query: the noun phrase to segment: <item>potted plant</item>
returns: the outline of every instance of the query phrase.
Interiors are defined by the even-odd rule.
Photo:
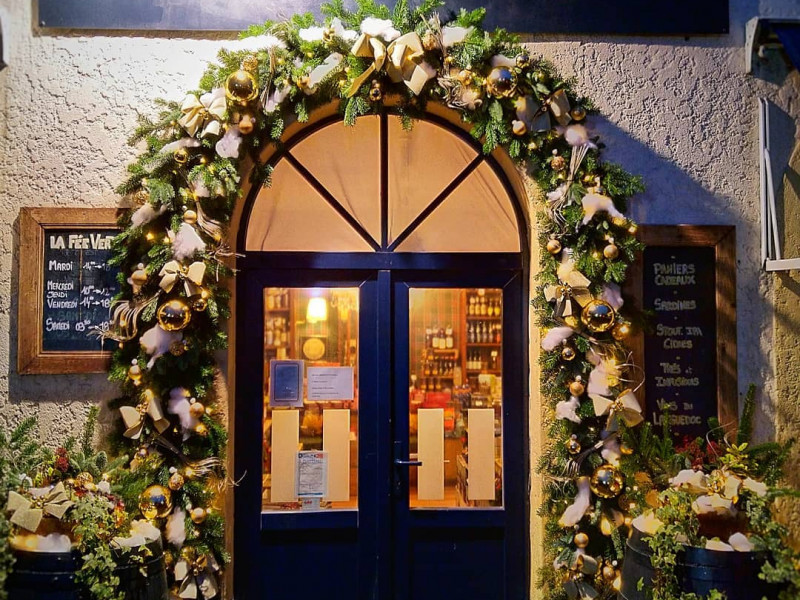
[[[778,497],[797,496],[797,492],[777,487],[790,446],[773,443],[752,445],[750,441],[755,389],[751,387],[747,395],[741,426],[734,441],[712,435],[689,441],[676,449],[667,430],[655,446],[658,450],[650,458],[652,490],[647,502],[651,506],[634,520],[623,563],[620,597],[624,600],[698,600],[702,598],[734,600],[787,600],[800,598],[800,555],[790,547],[787,529],[776,520],[775,501]]]

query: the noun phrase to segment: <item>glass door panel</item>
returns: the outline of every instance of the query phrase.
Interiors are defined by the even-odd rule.
[[[410,459],[421,463],[409,473],[409,507],[414,508],[476,508],[499,507],[503,505],[502,400],[502,290],[477,288],[410,288],[409,293],[409,441]]]
[[[302,509],[302,494],[298,496],[298,452],[316,451],[324,467],[324,492],[319,508],[338,509],[356,509],[358,494],[358,402],[359,288],[280,288],[270,287],[263,290],[264,323],[263,344],[264,349],[262,511],[293,511]]]

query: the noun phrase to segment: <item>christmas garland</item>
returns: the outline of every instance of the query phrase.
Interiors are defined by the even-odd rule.
[[[324,25],[309,14],[252,27],[208,68],[198,87],[180,103],[163,101],[157,120],[142,118],[131,143],[146,145],[118,191],[135,204],[121,219],[123,231],[115,240],[114,264],[120,269],[121,292],[112,309],[112,327],[102,335],[118,343],[109,377],[121,384],[122,396],[117,402],[124,425],[119,446],[135,450],[130,470],[115,482],[123,497],[163,529],[171,552],[172,577],[182,597],[210,598],[217,593],[219,570],[226,560],[223,519],[216,502],[224,488],[225,409],[215,396],[216,352],[226,346],[225,320],[229,313],[225,279],[231,276],[226,228],[241,193],[241,164],[252,161],[254,185],[269,185],[270,165],[260,166],[257,156],[266,145],[279,145],[289,123],[306,121],[315,109],[338,99],[345,124],[353,125],[359,116],[380,113],[388,96],[408,128],[432,100],[456,110],[488,154],[499,147],[524,166],[542,190],[539,232],[543,255],[534,305],[543,334],[542,395],[552,409],[549,437],[553,441],[541,461],[548,559],[541,578],[550,599],[609,597],[614,594],[629,508],[648,492],[646,482],[632,483],[636,467],[625,431],[642,420],[623,341],[632,326],[619,312],[622,305],[619,285],[640,246],[634,236],[636,226],[622,215],[627,199],[642,188],[639,179],[600,159],[601,146],[584,125],[595,106],[541,58],[531,56],[516,37],[500,29],[491,33],[480,28],[485,10],[463,11],[445,23],[437,14],[438,0],[425,0],[417,9],[400,0],[393,10],[369,0],[359,0],[353,12],[336,0],[323,6]]]

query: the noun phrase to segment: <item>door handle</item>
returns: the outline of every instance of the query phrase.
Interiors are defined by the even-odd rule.
[[[394,462],[395,466],[402,467],[422,466],[422,461],[416,460],[409,460],[395,459]]]

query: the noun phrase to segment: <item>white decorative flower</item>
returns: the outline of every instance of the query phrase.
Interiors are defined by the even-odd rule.
[[[442,40],[442,44],[444,48],[448,48],[455,44],[463,42],[469,34],[473,31],[473,27],[447,26],[441,28]]]
[[[461,93],[461,97],[460,99],[463,107],[473,111],[482,104],[481,94],[480,90],[469,87],[463,87]]]
[[[392,21],[388,19],[380,19],[373,17],[367,17],[362,22],[360,28],[362,33],[374,37],[380,37],[386,42],[390,42],[399,37],[402,33],[394,28]]]
[[[234,159],[238,158],[242,138],[238,126],[233,126],[228,128],[222,138],[216,143],[215,147],[217,154],[224,158],[230,158]],[[198,193],[196,188],[195,192],[197,195],[202,197],[200,193]],[[208,192],[207,187],[205,192]]]
[[[557,403],[555,411],[555,418],[561,420],[568,420],[577,424],[580,424],[582,420],[577,414],[577,410],[579,407],[579,399],[572,395],[568,401],[561,401]]]
[[[291,86],[287,83],[283,88],[273,90],[273,91],[268,97],[264,105],[264,113],[270,114],[274,112],[278,109],[280,105],[289,94],[291,90]]]

